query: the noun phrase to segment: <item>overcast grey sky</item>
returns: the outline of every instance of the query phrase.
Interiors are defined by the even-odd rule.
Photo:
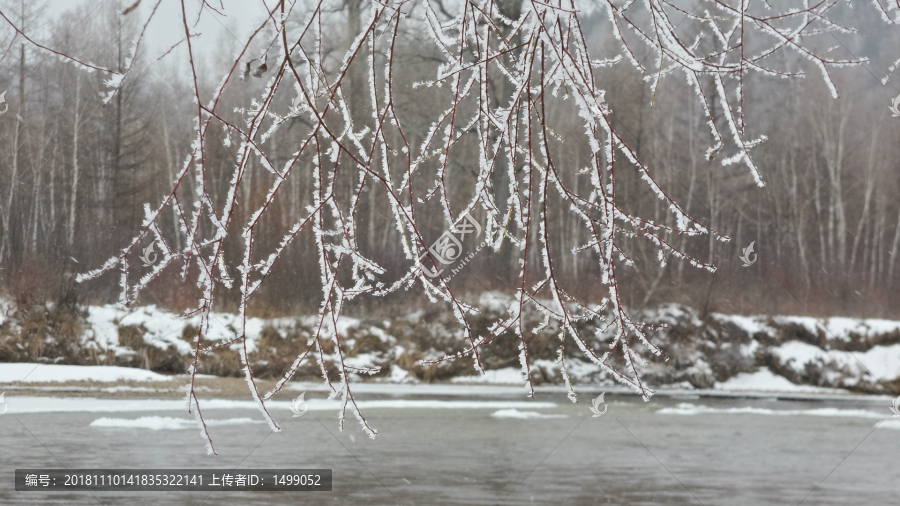
[[[211,56],[222,49],[222,41],[229,38],[245,41],[250,32],[260,25],[266,14],[266,5],[275,5],[278,0],[212,0],[208,2],[218,9],[220,5],[224,5],[224,9],[219,9],[224,15],[217,14],[208,9],[204,9],[199,22],[191,31],[201,35],[192,39],[193,48],[199,59]],[[184,37],[184,33],[180,0],[163,0],[147,30],[147,35],[142,43],[144,59],[154,61],[168,49]],[[46,14],[56,17],[71,11],[80,5],[86,5],[88,9],[95,12],[108,5],[117,3],[126,7],[132,4],[134,0],[46,0]],[[156,0],[142,0],[137,10],[129,15],[139,17],[140,27],[144,24],[156,4]],[[195,21],[201,5],[200,0],[185,0],[191,24]],[[183,51],[185,45],[181,44],[178,50]]]

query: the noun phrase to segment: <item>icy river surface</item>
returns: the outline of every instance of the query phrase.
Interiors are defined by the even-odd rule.
[[[646,403],[634,396],[606,394],[598,417],[590,411],[592,393],[583,394],[575,405],[559,392],[539,392],[533,401],[501,389],[490,395],[429,395],[357,393],[363,415],[378,432],[376,440],[368,439],[349,410],[343,431],[339,431],[336,406],[320,392],[308,392],[308,412],[293,418],[288,400],[272,405],[272,415],[283,431],[273,434],[249,401],[209,400],[204,414],[219,456],[208,456],[196,426],[179,401],[21,397],[6,396],[10,411],[0,417],[0,504],[209,505],[223,504],[508,505],[530,504],[601,505],[797,505],[896,504],[900,469],[900,418],[891,418],[890,399],[820,400],[787,400],[658,395]],[[334,481],[332,492],[16,492],[12,481],[15,468],[332,468]]]

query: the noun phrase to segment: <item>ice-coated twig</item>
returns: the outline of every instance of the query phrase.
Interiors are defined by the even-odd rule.
[[[695,96],[712,138],[706,156],[726,166],[741,163],[757,185],[764,185],[764,171],[752,156],[766,139],[748,121],[748,74],[786,78],[804,77],[804,71],[779,68],[779,54],[792,53],[813,67],[836,98],[830,70],[868,61],[829,59],[806,41],[819,35],[854,30],[829,18],[837,0],[780,5],[749,0],[703,0],[692,10],[673,0],[522,0],[514,14],[497,0],[465,0],[450,14],[441,6],[397,0],[363,1],[357,32],[336,45],[326,40],[330,23],[341,22],[339,0],[276,2],[244,41],[210,95],[203,95],[193,41],[194,3],[178,1],[194,109],[191,144],[170,190],[156,205],[147,205],[141,227],[113,257],[77,278],[79,283],[118,270],[121,304],[130,305],[163,270],[179,262],[182,280],[192,280],[200,294],[189,314],[199,315],[186,398],[210,453],[215,453],[195,390],[196,375],[208,354],[228,346],[238,350],[250,393],[272,430],[279,430],[265,405],[307,363],[312,363],[340,403],[339,424],[350,410],[370,437],[376,434],[358,408],[350,381],[354,374],[373,374],[377,369],[348,365],[340,318],[347,302],[357,297],[381,297],[419,285],[428,299],[452,310],[466,344],[459,350],[422,363],[434,364],[467,357],[484,373],[480,350],[504,335],[515,335],[526,389],[533,396],[531,339],[536,331],[559,325],[557,360],[573,402],[577,399],[566,364],[566,346],[573,344],[608,375],[648,399],[654,392],[641,381],[640,368],[651,357],[665,356],[648,331],[661,326],[635,320],[624,304],[620,285],[621,269],[636,268],[631,243],[646,240],[661,263],[672,257],[713,272],[716,266],[689,256],[671,237],[707,234],[725,242],[728,238],[691,216],[659,181],[653,167],[616,128],[613,92],[597,86],[597,76],[624,59],[647,80],[655,104],[663,78],[680,73]],[[318,263],[321,294],[314,331],[285,374],[267,394],[259,395],[247,336],[248,309],[257,292],[299,241],[309,241]],[[508,248],[519,266],[510,304],[477,336],[469,320],[476,310],[457,296],[421,228],[420,208],[432,198],[450,231],[469,215],[482,222],[484,239],[496,253]],[[398,38],[409,32],[441,56],[432,76],[413,85],[432,88],[435,112],[421,126],[404,122],[394,99],[409,91],[396,83]],[[569,294],[558,273],[552,213],[571,212],[581,229],[579,242],[560,249],[563,254],[592,254],[599,268],[603,299],[596,307]],[[360,247],[358,236],[366,192],[376,192],[390,216],[391,234],[407,263],[396,273],[377,263],[374,253]],[[139,47],[160,2],[155,3],[120,73],[85,62],[33,41],[0,11],[0,16],[29,44],[89,71],[108,73],[106,102],[130,82],[125,78],[140,59]],[[279,212],[278,200],[296,178],[310,176],[304,210],[287,218],[277,245],[257,240],[269,217]],[[210,318],[223,288],[239,295],[240,324],[234,339],[207,345]],[[566,134],[554,131],[552,109],[564,103],[575,111],[576,135],[589,146],[589,159],[575,166],[556,153],[557,146],[573,145]],[[259,55],[267,55],[253,99],[237,108],[237,119],[222,110],[223,97]],[[623,180],[634,175],[662,206],[667,219],[650,219],[630,211],[618,192]],[[227,132],[224,147],[234,156],[223,194],[214,188],[207,157],[213,124]],[[613,54],[592,51],[581,23],[583,13],[599,11],[615,41]],[[163,253],[160,263],[134,276],[134,251],[148,235]],[[452,166],[464,157],[471,162],[475,185],[465,194],[453,178]],[[295,122],[306,125],[291,133],[287,161],[272,145],[277,133]],[[874,3],[885,23],[900,25],[900,3]],[[578,324],[595,321],[609,339],[601,345]],[[526,311],[535,311],[544,319],[537,330],[525,327]],[[587,191],[571,183],[581,173],[589,180]],[[257,198],[249,187],[251,178],[264,193]],[[176,228],[161,222],[174,215]],[[177,233],[180,240],[166,240],[166,233]]]

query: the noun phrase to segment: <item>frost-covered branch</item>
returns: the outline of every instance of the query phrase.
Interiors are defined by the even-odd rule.
[[[664,355],[646,331],[659,326],[633,320],[624,304],[619,282],[623,269],[636,268],[627,243],[646,239],[663,263],[670,255],[712,272],[716,269],[675,247],[671,236],[708,234],[723,242],[729,239],[691,216],[678,204],[616,127],[613,90],[601,89],[597,76],[618,64],[632,65],[651,84],[653,103],[664,77],[679,73],[696,95],[710,130],[709,161],[720,155],[723,166],[741,163],[760,187],[765,179],[752,154],[767,138],[749,133],[747,75],[803,78],[799,69],[779,68],[778,54],[793,53],[816,67],[834,97],[838,96],[829,71],[867,61],[831,59],[807,41],[821,34],[852,31],[827,17],[838,0],[773,5],[755,0],[706,0],[692,10],[685,1],[647,0],[643,2],[559,0],[509,2],[461,0],[448,11],[427,1],[381,0],[361,3],[359,29],[344,41],[327,40],[339,1],[279,2],[249,35],[210,95],[202,92],[192,33],[195,3],[180,0],[181,21],[195,111],[191,146],[168,194],[146,209],[144,222],[130,242],[98,268],[79,277],[82,282],[118,270],[122,304],[132,304],[150,281],[171,265],[181,263],[181,278],[192,278],[200,294],[190,314],[200,314],[187,397],[210,451],[214,452],[193,383],[200,363],[210,351],[226,346],[238,349],[250,392],[273,431],[280,430],[265,405],[308,361],[315,361],[334,397],[341,396],[340,424],[348,408],[371,438],[377,434],[356,406],[350,378],[379,371],[350,365],[338,320],[346,304],[356,297],[380,297],[419,285],[431,301],[449,306],[468,345],[431,363],[470,357],[477,371],[485,370],[479,352],[505,333],[516,334],[525,388],[533,396],[526,310],[533,309],[560,326],[558,361],[571,390],[565,363],[567,341],[609,374],[647,399],[654,393],[639,377],[648,355]],[[317,255],[321,293],[316,329],[283,378],[265,395],[259,393],[249,357],[246,323],[249,303],[278,263],[298,240],[311,240]],[[463,225],[468,216],[481,216],[487,242],[495,252],[511,248],[519,266],[513,301],[484,335],[477,335],[469,321],[475,309],[459,300],[422,230],[419,213],[432,200],[451,231]],[[600,270],[603,299],[595,306],[568,293],[557,271],[551,236],[551,201],[576,218],[588,240],[570,252],[592,252]],[[433,76],[412,86],[429,88],[436,112],[422,128],[401,118],[396,99],[415,90],[399,85],[397,43],[402,33],[414,33],[422,44],[431,44],[441,60]],[[358,241],[363,194],[378,189],[406,260],[403,272],[389,272]],[[258,235],[289,183],[302,176],[312,178],[307,207],[300,216],[293,216],[275,248],[261,246]],[[239,291],[240,325],[233,340],[209,346],[206,338],[218,288]],[[670,214],[675,226],[661,224],[627,210],[619,191],[622,181],[636,174]],[[578,135],[590,146],[590,159],[579,167],[563,161],[554,146],[567,140],[553,130],[552,109],[567,108],[576,114]],[[216,198],[206,161],[214,124],[222,127],[234,162],[224,198]],[[144,33],[143,29],[121,74],[42,46],[15,30],[30,43],[89,70],[110,73],[108,100],[124,85]],[[606,21],[617,42],[613,54],[597,54],[589,45],[581,20],[595,14]],[[162,262],[130,285],[134,251],[148,236],[163,252]],[[224,94],[252,77],[263,79],[260,93],[232,116],[222,108]],[[290,157],[279,159],[270,139],[297,118],[307,126],[291,134]],[[596,335],[585,335],[577,323],[587,320],[603,321],[613,337],[607,349],[598,349]],[[243,194],[254,165],[264,169],[265,196],[252,201]],[[469,163],[476,176],[474,185],[462,192],[452,173],[453,163]],[[182,241],[166,240],[161,219],[175,215]],[[898,5],[875,2],[886,23],[899,24]],[[590,190],[577,190],[568,183],[577,174],[589,174]],[[324,350],[334,348],[336,373],[329,374]]]

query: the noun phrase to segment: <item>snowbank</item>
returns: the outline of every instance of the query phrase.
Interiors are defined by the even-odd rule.
[[[111,366],[85,366],[27,363],[0,363],[0,383],[16,383],[21,382],[30,383],[80,381],[107,382],[114,382],[127,380],[136,381],[162,381],[172,379],[170,377],[141,369]]]
[[[651,357],[640,372],[642,381],[653,389],[680,388],[743,392],[842,393],[846,390],[865,393],[892,394],[891,382],[900,379],[900,321],[843,317],[819,318],[800,316],[736,315],[714,313],[703,319],[690,307],[666,303],[634,314],[634,320],[669,326],[665,329],[647,331],[651,340],[662,348],[670,360]],[[477,375],[461,361],[422,365],[468,346],[451,312],[420,310],[386,320],[378,318],[363,319],[341,316],[337,323],[346,354],[344,364],[359,368],[381,368],[374,376],[351,375],[351,380],[401,384],[451,383],[455,385],[525,385],[524,374],[519,367],[504,367],[518,361],[516,346],[486,347],[486,375]],[[185,318],[154,305],[124,309],[108,305],[88,307],[87,329],[82,338],[82,347],[102,352],[96,355],[111,364],[184,372],[190,364],[191,340],[200,317]],[[280,378],[291,368],[296,350],[305,348],[318,317],[303,315],[291,318],[248,318],[245,331],[253,369],[261,379]],[[167,378],[142,369],[56,365],[20,364],[0,364],[0,383],[75,381],[153,381]],[[589,360],[577,347],[567,347],[566,368],[574,385],[601,387],[620,386],[607,371]],[[480,311],[471,317],[473,331],[482,336],[514,300],[499,293],[485,292],[465,299]],[[563,376],[553,346],[529,347],[532,379],[536,385],[563,385]],[[241,373],[232,351],[241,344],[237,343],[205,356],[199,371],[224,375]],[[204,337],[212,342],[232,339],[242,331],[237,314],[211,313],[209,333]],[[613,334],[595,322],[579,322],[595,349],[602,350],[612,342]],[[294,377],[301,380],[320,376],[320,367],[312,360],[306,360]],[[552,326],[540,330],[535,342],[556,342],[560,331]],[[538,314],[525,314],[526,326],[534,329],[543,317]],[[339,361],[334,353],[324,353],[322,360],[329,366]],[[626,366],[614,356],[611,365],[622,371]],[[25,363],[33,358],[11,358]]]
[[[767,368],[763,368],[758,371],[753,373],[740,373],[736,376],[724,382],[717,383],[714,388],[719,390],[740,391],[766,391],[789,392],[816,393],[843,393],[847,391],[841,389],[823,388],[794,384],[782,376],[775,375]]]
[[[872,380],[881,381],[890,381],[900,377],[900,344],[895,344],[888,346],[877,345],[864,352],[851,352],[836,350],[824,350],[814,345],[798,341],[791,341],[772,349],[772,353],[781,359],[783,363],[790,366],[799,371],[805,370],[807,364],[820,365],[830,365],[835,368],[844,370],[856,377],[870,376]]]
[[[791,323],[803,326],[812,333],[823,332],[829,337],[840,340],[849,341],[852,333],[864,338],[870,338],[876,335],[896,332],[900,331],[900,321],[896,321],[881,319],[865,319],[842,317],[833,317],[821,319],[801,316],[777,316],[772,318],[776,323],[783,324]]]
[[[854,409],[823,408],[804,410],[778,410],[763,408],[748,407],[732,408],[712,408],[707,406],[688,403],[681,403],[674,407],[658,409],[657,414],[672,415],[732,414],[744,414],[778,416],[801,416],[846,417],[881,419],[889,417],[890,413],[887,408],[881,413],[869,410]]]
[[[186,327],[200,327],[200,315],[184,318],[179,315],[153,305],[144,306],[136,308],[122,309],[115,305],[91,306],[87,320],[90,328],[83,338],[87,344],[95,344],[101,349],[114,349],[117,353],[128,352],[119,345],[119,327],[126,326],[142,327],[147,330],[143,337],[144,341],[162,349],[173,346],[182,354],[191,353],[192,345],[182,338]],[[209,321],[209,329],[203,338],[209,341],[218,341],[234,339],[240,330],[240,315],[230,313],[212,312]],[[247,318],[245,331],[248,338],[248,351],[255,352],[255,344],[264,326],[282,327],[295,323],[293,318],[275,318],[267,319],[255,317]],[[339,320],[339,327],[352,325],[351,318]]]
[[[771,333],[775,330],[769,323],[770,322],[778,326],[799,325],[815,336],[820,333],[829,338],[849,341],[853,334],[866,339],[882,334],[887,334],[900,331],[900,321],[881,319],[873,319],[842,317],[819,318],[806,316],[796,316],[778,315],[774,316],[762,315],[747,316],[713,313],[711,317],[722,322],[732,322],[752,335],[758,332]]]
[[[491,417],[498,418],[529,419],[539,419],[562,418],[567,418],[567,415],[557,414],[547,414],[531,411],[522,411],[515,409],[503,409],[492,413]]]
[[[525,384],[525,379],[522,370],[518,368],[509,367],[507,368],[492,370],[486,370],[484,375],[472,375],[455,377],[451,379],[451,383],[490,384],[495,384],[499,385],[506,384]]]

